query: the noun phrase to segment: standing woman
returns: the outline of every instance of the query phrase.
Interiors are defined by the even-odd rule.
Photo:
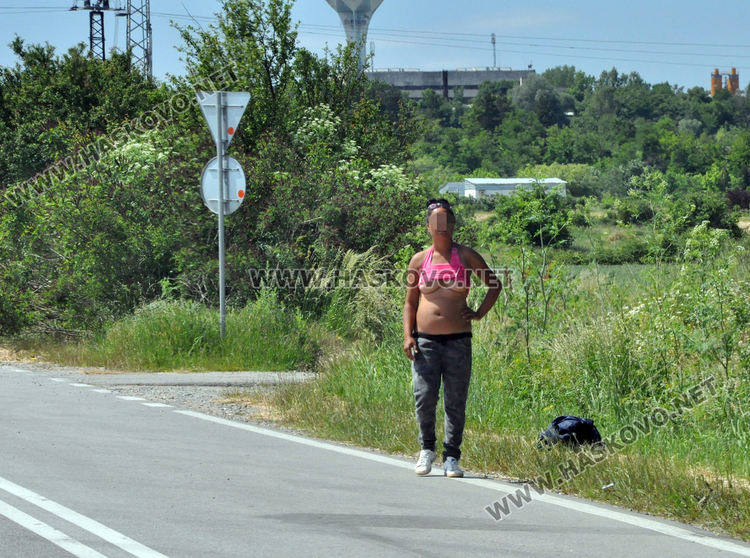
[[[412,376],[421,451],[414,471],[420,476],[430,473],[436,454],[436,410],[442,378],[445,415],[443,453],[444,475],[451,477],[463,477],[463,472],[458,463],[465,421],[465,409],[471,373],[472,352],[471,341],[472,320],[479,320],[487,314],[499,296],[502,286],[481,255],[471,248],[454,243],[452,237],[455,224],[455,216],[449,202],[444,199],[432,199],[427,204],[427,229],[433,242],[429,248],[414,255],[409,264],[406,299],[403,312],[404,352],[411,361]],[[489,289],[480,307],[475,311],[466,306],[470,284],[470,271],[478,276]]]

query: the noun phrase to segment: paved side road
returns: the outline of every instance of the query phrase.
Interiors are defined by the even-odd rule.
[[[571,498],[546,495],[499,522],[492,519],[483,508],[518,486],[482,479],[446,479],[436,471],[424,478],[415,477],[411,462],[186,409],[139,395],[126,395],[98,382],[103,377],[9,365],[0,369],[0,557],[116,557],[375,556],[474,556],[543,557],[566,555],[579,557],[691,557],[750,556],[750,545],[720,537],[693,528]]]

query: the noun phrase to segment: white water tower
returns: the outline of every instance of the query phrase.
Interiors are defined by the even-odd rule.
[[[327,0],[328,4],[338,13],[344,27],[348,41],[357,45],[359,49],[360,61],[360,68],[363,67],[366,59],[366,37],[370,21],[374,12],[381,4],[384,0]]]

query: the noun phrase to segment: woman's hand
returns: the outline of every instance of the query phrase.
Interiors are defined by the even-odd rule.
[[[414,360],[414,356],[412,350],[416,353],[418,353],[418,346],[416,341],[413,336],[405,337],[404,346],[404,351],[406,355],[410,360]]]
[[[478,311],[471,310],[468,306],[461,310],[461,317],[467,322],[474,320],[480,320],[481,316]]]

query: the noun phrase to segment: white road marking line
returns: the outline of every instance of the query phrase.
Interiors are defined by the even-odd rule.
[[[59,517],[64,520],[77,526],[114,545],[128,553],[139,558],[169,558],[164,555],[130,538],[119,532],[75,511],[31,491],[0,476],[0,489],[5,491]]]
[[[0,500],[0,514],[10,520],[52,543],[73,555],[80,558],[106,558],[106,556],[85,545],[63,533],[10,505]]]
[[[621,522],[720,550],[734,553],[743,556],[750,557],[750,548],[733,542],[704,535],[682,528],[639,516],[604,508],[588,503],[560,497],[549,494],[534,495],[535,500],[565,508]],[[412,470],[413,465],[402,460],[288,434],[204,414],[192,411],[175,410],[176,413],[251,432],[300,444],[358,457],[372,461]],[[464,478],[465,479],[451,479],[451,482],[463,482],[495,491],[507,493],[515,493],[519,486],[492,480]]]
[[[111,390],[105,389],[93,389],[92,392],[101,393],[111,393]]]
[[[58,382],[64,382],[67,381],[63,378],[50,378],[51,381]]]
[[[76,387],[93,387],[92,385],[84,383],[72,383],[69,385]]]
[[[117,398],[122,400],[129,401],[145,401],[145,399],[140,397],[130,396],[117,396]]]
[[[148,407],[159,408],[170,408],[173,406],[171,405],[160,403],[143,403],[141,404]]]

